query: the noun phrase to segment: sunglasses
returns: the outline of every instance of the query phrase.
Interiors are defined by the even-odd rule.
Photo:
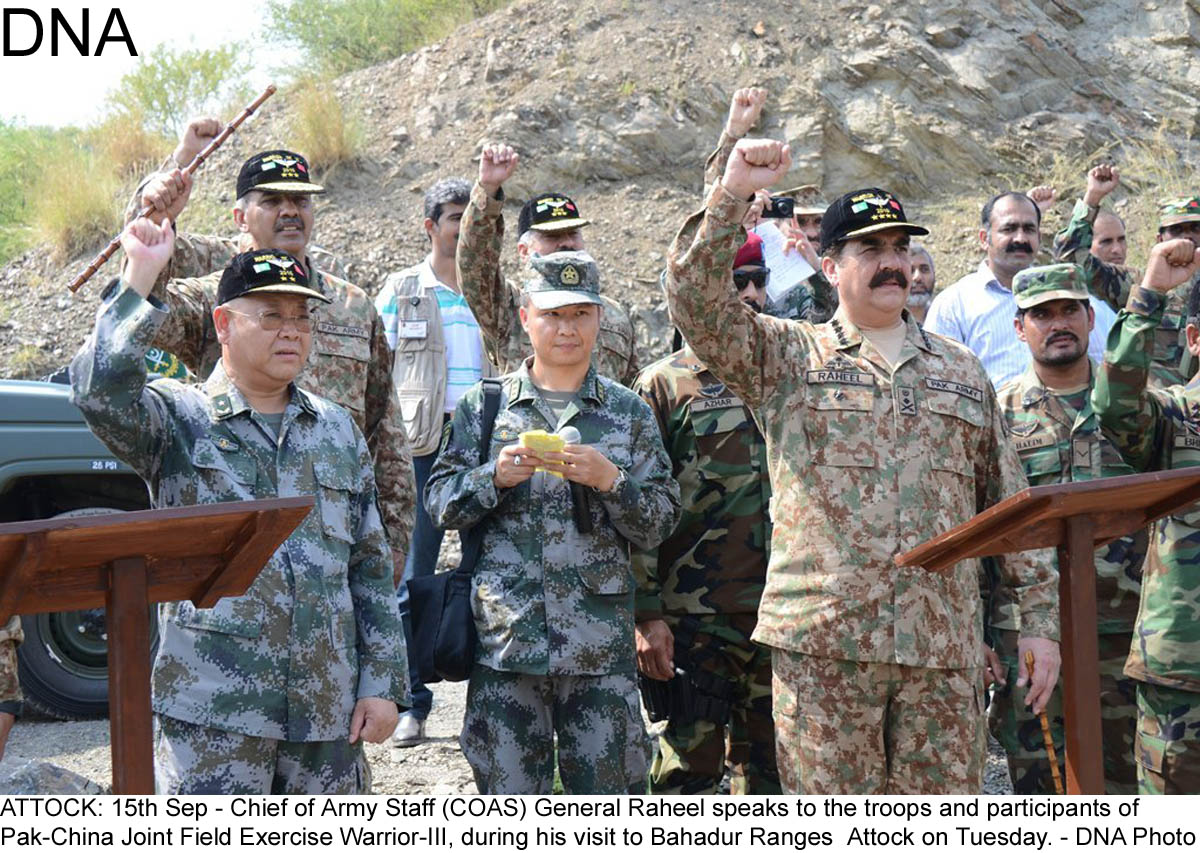
[[[736,290],[740,292],[748,286],[752,285],[758,289],[766,289],[769,276],[769,271],[765,269],[751,270],[734,271],[733,277]]]

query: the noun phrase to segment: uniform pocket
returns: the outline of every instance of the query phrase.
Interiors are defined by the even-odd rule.
[[[211,608],[197,608],[188,600],[178,602],[175,618],[176,624],[190,629],[201,630],[252,639],[260,637],[263,618],[263,606],[261,601],[252,595],[248,594],[243,596],[223,598]]]
[[[338,467],[329,465],[315,465],[314,476],[319,486],[317,498],[319,507],[322,529],[325,536],[347,543],[354,542],[351,507],[353,492],[353,483],[350,473]]]
[[[577,565],[577,573],[582,584],[588,592],[598,595],[616,595],[630,592],[633,587],[633,578],[628,559],[623,562],[611,561],[598,561],[590,565],[584,564]]]
[[[697,469],[703,479],[718,480],[754,474],[753,441],[749,431],[753,429],[753,424],[744,406],[739,405],[707,411],[697,411],[694,403],[689,418],[696,443]]]
[[[257,468],[254,458],[236,444],[225,439],[218,439],[230,449],[222,450],[212,439],[200,438],[193,445],[191,463],[196,472],[201,489],[197,495],[198,502],[207,502],[253,498],[257,475]]]
[[[845,385],[811,385],[805,420],[805,426],[813,463],[817,465],[844,467],[876,467],[878,463],[878,452],[872,441],[874,432],[873,413],[875,398],[874,388]]]
[[[350,410],[360,412],[364,410],[368,367],[371,355],[369,338],[364,336],[369,333],[356,327],[335,327],[343,331],[337,332],[330,331],[331,324],[320,324],[318,334],[314,335],[313,349],[318,365],[321,393],[336,403]]]

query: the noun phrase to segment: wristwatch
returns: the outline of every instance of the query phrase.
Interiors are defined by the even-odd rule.
[[[618,473],[611,486],[604,494],[616,494],[621,490],[627,481],[627,476],[624,470],[618,467]]]

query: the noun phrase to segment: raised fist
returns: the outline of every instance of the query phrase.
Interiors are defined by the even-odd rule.
[[[148,295],[158,275],[170,259],[173,249],[174,233],[171,221],[164,219],[160,225],[145,217],[132,220],[121,235],[121,245],[127,261],[121,277],[144,297]]]
[[[1103,163],[1089,170],[1087,177],[1087,185],[1084,197],[1085,203],[1093,207],[1098,206],[1102,200],[1118,186],[1120,177],[1118,169],[1111,164]]]
[[[173,154],[173,158],[180,169],[185,168],[196,156],[201,151],[223,131],[224,125],[219,119],[211,117],[202,117],[191,120],[181,137],[180,141]]]
[[[740,139],[746,135],[758,120],[767,96],[765,89],[751,87],[739,89],[733,94],[725,129],[730,136]]]
[[[1142,287],[1166,294],[1178,286],[1190,281],[1200,264],[1200,249],[1186,237],[1157,243],[1151,251],[1142,282]]]
[[[193,184],[192,176],[185,174],[179,168],[170,172],[157,174],[151,178],[143,189],[141,195],[141,201],[144,209],[148,205],[151,209],[147,216],[155,223],[161,223],[165,218],[175,222],[187,203]]]
[[[491,196],[495,196],[501,186],[514,173],[519,161],[519,155],[511,146],[497,143],[492,143],[484,146],[480,158],[478,182]]]
[[[728,161],[721,183],[730,194],[741,200],[748,200],[758,191],[774,184],[787,173],[791,165],[790,147],[783,142],[767,139],[743,139],[738,141]]]
[[[1057,191],[1052,187],[1048,185],[1039,185],[1029,190],[1027,194],[1030,199],[1035,203],[1043,215],[1052,207],[1057,197]]]

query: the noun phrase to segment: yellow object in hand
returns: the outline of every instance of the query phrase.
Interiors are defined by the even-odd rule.
[[[559,435],[541,430],[533,430],[521,433],[519,438],[521,446],[528,448],[538,454],[545,452],[561,452],[566,444],[565,439]],[[554,463],[552,468],[540,465],[535,470],[545,472],[561,478],[563,476],[558,469],[565,467],[565,463]]]

